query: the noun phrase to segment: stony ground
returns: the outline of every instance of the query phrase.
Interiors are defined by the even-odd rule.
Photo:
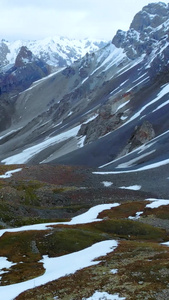
[[[104,221],[83,225],[64,226],[54,227],[49,236],[47,231],[37,231],[17,233],[5,233],[0,240],[0,256],[8,257],[12,262],[18,262],[25,255],[23,263],[12,267],[10,272],[4,274],[1,279],[1,285],[6,285],[34,278],[44,273],[43,266],[39,262],[43,255],[56,256],[77,251],[105,239],[116,239],[120,242],[116,250],[100,260],[101,262],[96,266],[80,270],[74,274],[70,275],[24,293],[17,297],[18,300],[43,300],[81,300],[91,296],[96,290],[105,291],[111,294],[117,293],[122,297],[131,300],[160,300],[169,298],[169,247],[160,244],[169,240],[169,206],[162,206],[156,209],[146,208],[147,198],[159,196],[155,193],[119,189],[118,186],[127,184],[123,178],[108,188],[104,187],[103,181],[116,181],[110,175],[105,177],[92,174],[93,170],[77,167],[39,165],[41,166],[22,166],[22,171],[14,174],[9,178],[0,180],[0,214],[2,227],[16,227],[21,225],[68,219],[85,211],[90,207],[102,203],[120,202],[120,206],[104,212],[98,216]],[[18,168],[18,166],[1,166],[0,173],[4,175],[6,171]],[[139,220],[129,220],[128,216],[134,216],[139,211],[144,211]],[[115,274],[111,270],[116,270]]]

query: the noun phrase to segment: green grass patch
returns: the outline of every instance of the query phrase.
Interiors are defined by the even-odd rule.
[[[20,168],[24,167],[22,166],[24,165],[0,165],[0,175],[4,175],[6,172]]]
[[[156,228],[150,225],[135,221],[119,219],[112,219],[110,220],[104,220],[101,222],[96,222],[91,225],[92,224],[79,225],[92,230],[100,231],[110,235],[113,237],[123,238],[130,239],[137,239],[162,241],[167,239],[167,236],[165,230],[158,228]]]
[[[145,211],[144,215],[152,215],[156,216],[156,217],[161,219],[165,219],[169,220],[169,205],[165,206],[161,206],[158,208],[150,209],[146,208]]]
[[[23,204],[28,205],[35,206],[39,206],[40,204],[40,199],[38,199],[38,197],[36,193],[36,189],[37,190],[44,186],[44,183],[37,181],[25,181],[21,182],[17,182],[14,187],[17,191],[23,192],[22,201]]]
[[[106,239],[103,235],[99,233],[81,229],[71,228],[61,228],[60,226],[60,228],[56,230],[51,234],[47,235],[41,240],[39,240],[37,246],[41,253],[48,255],[52,257],[58,255],[62,255],[78,251],[85,248],[90,246],[95,243]]]
[[[50,257],[54,257],[78,251],[90,246],[95,243],[105,239],[105,236],[99,233],[90,232],[82,229],[68,228],[58,228],[57,230],[33,231],[29,231],[19,232],[13,233],[7,232],[1,237],[0,242],[0,256],[5,256],[11,261],[18,264],[11,268],[9,272],[4,274],[1,281],[3,285],[15,283],[33,278],[43,274],[44,270],[42,265],[39,262],[43,255],[47,255]]]
[[[142,201],[135,201],[137,202],[131,201],[133,202],[129,202],[123,203],[119,206],[113,208],[109,210],[104,211],[99,214],[98,218],[102,218],[102,219],[106,217],[111,218],[109,219],[116,218],[127,218],[130,216],[135,216],[136,212],[141,211],[143,211],[147,203],[149,203],[150,202]]]

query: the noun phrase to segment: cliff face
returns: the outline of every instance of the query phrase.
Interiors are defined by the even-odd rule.
[[[155,50],[160,50],[159,53],[169,40],[168,36],[169,12],[169,6],[166,4],[160,2],[158,3],[152,3],[144,7],[143,10],[136,14],[130,26],[130,29],[126,32],[119,30],[115,36],[112,41],[117,48],[122,47],[125,51],[130,59],[134,59],[139,57],[144,54],[149,55]]]

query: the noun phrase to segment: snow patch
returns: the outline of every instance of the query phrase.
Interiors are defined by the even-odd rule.
[[[72,219],[71,221],[67,222],[44,223],[40,224],[28,225],[16,228],[2,229],[0,231],[0,237],[6,232],[19,232],[31,230],[49,230],[53,226],[62,224],[67,225],[87,224],[92,222],[101,221],[103,220],[101,219],[97,219],[98,214],[105,210],[112,209],[110,208],[116,207],[121,205],[118,203],[114,203],[112,204],[103,204],[97,205],[91,208],[86,212],[80,215],[73,218]]]
[[[67,131],[55,136],[51,138],[49,138],[38,144],[34,146],[28,148],[24,150],[20,153],[7,158],[1,161],[3,163],[8,165],[9,164],[20,164],[25,163],[34,156],[43,150],[50,146],[76,136],[80,128],[80,125],[79,125]]]
[[[0,257],[0,272],[1,276],[3,272],[2,269],[6,268],[4,269],[10,269],[11,266],[16,265],[16,263],[13,263],[9,261],[8,260],[6,257]]]
[[[86,136],[87,135],[83,136],[82,136],[78,138],[78,143],[77,144],[79,148],[85,147],[84,146],[84,144]]]
[[[169,247],[169,242],[165,242],[160,244],[165,245]]]
[[[19,168],[14,170],[8,171],[3,175],[0,175],[0,178],[7,178],[11,177],[13,173],[19,172],[23,169],[21,168]]]
[[[117,113],[117,111],[124,107],[126,105],[131,101],[129,100],[125,102],[120,105],[119,106],[116,110],[115,113]]]
[[[136,191],[141,189],[141,186],[139,185],[134,185],[126,187],[124,186],[120,187],[120,189],[135,190]]]
[[[69,223],[70,225],[81,224],[85,224],[86,222],[87,219],[89,222],[101,221],[101,219],[97,219],[97,216],[104,210],[110,209],[114,207],[116,207],[120,205],[119,203],[116,203],[112,204],[101,204],[91,208],[85,213],[82,214],[78,216],[73,218]]]
[[[88,121],[83,122],[83,124],[86,124],[92,121],[97,118],[97,116],[100,114],[94,114],[94,115],[87,120]]]
[[[112,274],[117,274],[118,273],[118,269],[113,269],[109,272]]]
[[[136,220],[140,218],[140,215],[144,214],[143,213],[143,211],[139,211],[141,212],[137,212],[135,216],[129,216],[128,219],[132,220]]]
[[[146,205],[146,207],[150,208],[152,209],[157,208],[161,206],[169,205],[169,200],[161,199],[149,198],[145,200],[153,202],[151,203]]]
[[[127,298],[123,297],[119,297],[119,296],[120,295],[116,294],[113,295],[106,292],[100,292],[96,291],[91,297],[87,298],[83,298],[82,300],[124,300]]]
[[[103,187],[110,187],[113,183],[112,182],[104,181],[101,183],[105,186]]]
[[[14,299],[16,297],[21,293],[29,289],[34,288],[41,285],[57,279],[64,276],[75,273],[76,271],[90,266],[97,265],[100,261],[93,260],[97,258],[105,255],[111,252],[118,246],[118,242],[114,240],[109,240],[107,241],[99,242],[83,250],[73,253],[54,258],[50,258],[47,256],[43,256],[43,259],[39,262],[42,262],[45,268],[45,272],[42,276],[23,282],[15,284],[4,286],[0,286],[0,291],[1,299],[10,300]],[[124,298],[109,298],[114,299],[126,299]]]

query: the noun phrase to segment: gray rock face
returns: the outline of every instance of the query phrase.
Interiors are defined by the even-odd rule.
[[[135,128],[135,131],[129,142],[130,145],[129,152],[138,147],[146,143],[155,137],[155,133],[154,129],[152,125],[149,121],[144,121],[141,126]]]
[[[145,29],[150,26],[150,27],[155,28],[162,24],[163,23],[168,19],[169,11],[169,7],[167,4],[160,2],[158,3],[151,3],[144,7],[142,11],[136,14],[130,26],[130,29],[134,28],[133,29],[139,32],[143,31]]]
[[[154,129],[152,125],[149,121],[144,121],[140,126],[136,126],[134,131],[132,135],[128,141],[127,144],[122,151],[118,154],[118,158],[129,153],[133,150],[150,141],[155,137],[155,133]]]
[[[15,63],[15,67],[22,67],[24,66],[28,63],[30,63],[34,61],[35,59],[32,52],[26,47],[24,46],[22,46],[16,58]]]
[[[161,50],[161,46],[162,41],[165,42],[169,39],[168,34],[169,5],[160,2],[154,4],[152,3],[144,7],[140,12],[136,14],[130,26],[130,29],[126,32],[118,29],[117,33],[113,39],[112,42],[116,47],[120,48],[124,48],[127,55],[132,60],[137,58],[143,54],[149,55],[157,45],[158,42]]]
[[[0,67],[6,65],[7,63],[7,54],[10,52],[7,45],[3,42],[3,39],[0,44]]]
[[[49,69],[47,64],[33,55],[31,51],[25,47],[21,47],[21,48],[16,58],[14,66],[10,67],[6,72],[2,71],[0,74],[0,90],[1,94],[8,93],[15,93],[15,94],[27,88],[35,81],[40,79],[45,76],[49,75]]]

